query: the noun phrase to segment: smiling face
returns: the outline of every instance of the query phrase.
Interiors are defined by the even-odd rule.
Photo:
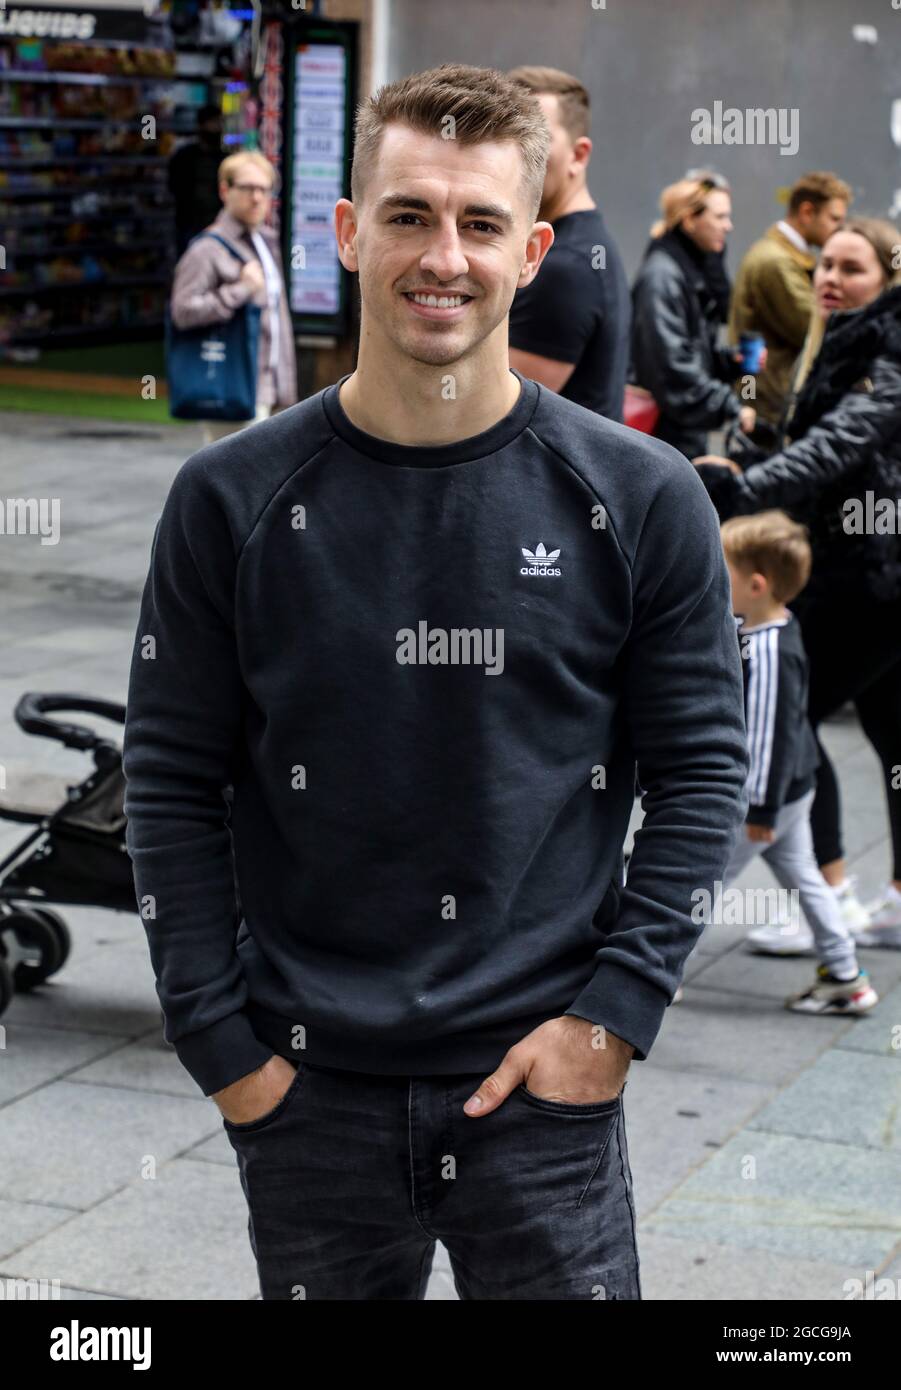
[[[356,205],[341,199],[336,209],[336,232],[343,264],[359,272],[364,334],[380,336],[408,357],[429,365],[447,365],[471,353],[500,326],[506,351],[506,317],[517,286],[529,282],[546,249],[533,234],[533,224],[518,144],[508,140],[467,144],[419,132],[404,124],[387,125],[362,198]]]
[[[858,308],[873,301],[885,289],[885,276],[874,248],[865,237],[856,232],[841,230],[832,235],[824,246],[814,274],[814,286],[818,308],[824,318],[834,312]]]

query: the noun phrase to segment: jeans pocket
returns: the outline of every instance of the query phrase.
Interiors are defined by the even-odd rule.
[[[582,1103],[574,1102],[564,1102],[540,1097],[528,1090],[524,1083],[520,1083],[517,1092],[524,1101],[546,1113],[578,1117],[611,1115],[617,1111],[621,1103],[622,1092],[614,1098],[604,1101]]]
[[[222,1116],[223,1125],[228,1133],[243,1133],[254,1132],[267,1126],[281,1114],[298,1091],[305,1075],[305,1063],[297,1064],[295,1074],[285,1092],[275,1106],[261,1116],[251,1121],[239,1123],[233,1122]]]

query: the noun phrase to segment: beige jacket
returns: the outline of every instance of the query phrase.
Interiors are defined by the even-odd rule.
[[[760,415],[775,424],[779,422],[791,382],[794,365],[809,328],[814,299],[812,281],[815,259],[792,244],[774,224],[748,251],[741,263],[733,290],[729,327],[729,341],[736,344],[742,331],[762,335],[768,348],[767,367],[756,379],[757,398],[754,403]]]
[[[297,393],[294,333],[288,306],[281,256],[276,234],[266,226],[259,228],[282,276],[283,291],[279,299],[278,357],[273,371],[268,365],[271,347],[270,313],[265,289],[255,293],[240,279],[241,263],[218,242],[209,237],[194,241],[187,249],[176,266],[170,302],[172,321],[176,327],[184,329],[228,321],[238,309],[251,298],[262,308],[258,357],[257,404],[282,408],[296,403]],[[216,232],[237,250],[244,262],[259,258],[244,224],[223,209],[207,230]]]

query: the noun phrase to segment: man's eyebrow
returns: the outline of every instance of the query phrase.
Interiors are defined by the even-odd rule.
[[[428,201],[422,198],[401,193],[384,194],[378,200],[376,206],[377,210],[399,209],[427,212],[433,211]],[[468,204],[464,209],[464,215],[470,217],[489,218],[507,225],[512,225],[514,220],[512,213],[507,207],[495,204]]]
[[[380,210],[394,208],[406,208],[419,211],[431,211],[430,206],[426,200],[409,195],[395,193],[382,195],[378,200],[376,206]]]
[[[483,217],[498,221],[511,226],[514,219],[511,211],[503,206],[494,204],[468,204],[464,211],[466,216]]]

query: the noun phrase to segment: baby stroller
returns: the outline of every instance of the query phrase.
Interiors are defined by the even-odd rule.
[[[82,783],[65,787],[65,799],[59,802],[64,789],[58,778],[29,776],[23,798],[17,805],[0,795],[0,818],[37,827],[0,862],[0,1016],[8,1005],[14,990],[29,991],[59,970],[69,955],[72,940],[65,920],[46,904],[79,904],[137,913],[133,868],[125,846],[124,779],[120,746],[86,727],[46,717],[62,710],[88,713],[123,724],[126,710],[121,704],[76,694],[25,693],[16,705],[14,719],[26,733],[56,739],[66,746],[93,754],[94,769]]]

